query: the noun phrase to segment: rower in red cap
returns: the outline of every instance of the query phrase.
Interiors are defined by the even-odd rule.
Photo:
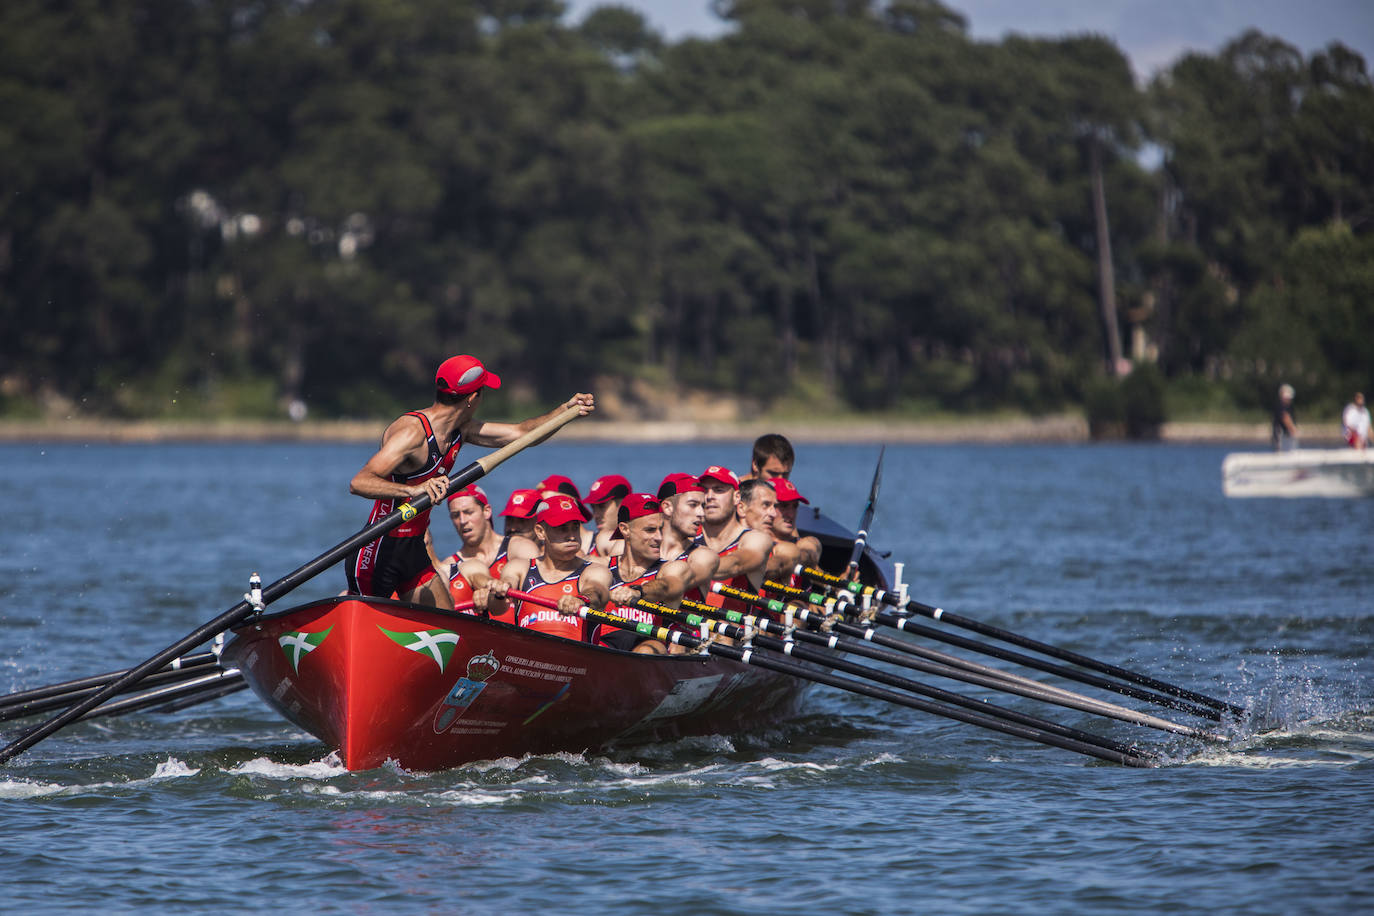
[[[687,473],[671,473],[664,478],[659,487],[657,495],[665,520],[660,556],[666,561],[681,560],[688,564],[689,570],[684,597],[696,601],[702,601],[719,564],[718,554],[697,540],[704,518],[704,490],[698,478]]]
[[[626,477],[616,474],[608,474],[598,478],[591,486],[587,499],[592,511],[595,528],[593,543],[588,555],[593,558],[608,558],[615,549],[612,543],[613,535],[616,529],[618,511],[623,499],[631,493],[632,488]]]
[[[463,563],[473,562],[487,573],[482,580],[498,577],[511,557],[527,561],[538,553],[533,537],[533,513],[539,501],[538,494],[531,491],[516,491],[511,498],[527,504],[529,522],[525,534],[513,534],[508,520],[505,536],[496,533],[491,523],[492,512],[486,493],[475,483],[451,494],[448,501],[449,515],[463,543],[458,551],[438,564],[448,584],[448,590],[455,607],[473,599],[474,585],[462,572]],[[515,623],[514,616],[505,604],[487,606],[488,614],[494,619]],[[508,501],[506,513],[512,512]],[[522,511],[517,504],[515,512]]]
[[[757,591],[762,585],[773,542],[771,535],[745,526],[739,511],[739,479],[729,468],[713,465],[697,475],[704,490],[704,520],[698,542],[714,550],[720,557],[714,580],[737,588]],[[726,598],[716,593],[706,595],[706,603],[735,610],[747,610],[740,600]]]
[[[800,562],[810,566],[818,566],[821,550],[820,541],[812,535],[802,536],[797,527],[797,519],[800,503],[810,503],[789,479],[778,476],[770,481],[776,494],[776,504],[777,512],[772,524],[771,532],[777,542],[797,544]]]
[[[516,424],[479,421],[474,416],[485,388],[499,388],[502,380],[473,356],[459,354],[442,362],[435,375],[435,401],[430,407],[406,413],[387,426],[379,449],[352,478],[350,492],[374,501],[368,525],[388,515],[403,503],[427,494],[435,505],[447,495],[449,484],[447,474],[453,469],[458,451],[465,441],[483,447],[500,448],[575,405],[584,416],[595,408],[592,394],[580,393],[551,413]],[[386,597],[395,593],[404,601],[451,607],[449,592],[439,578],[426,575],[433,567],[423,539],[429,524],[428,509],[354,551],[344,562],[350,593]]]
[[[545,498],[560,493],[571,497],[575,502],[584,523],[591,521],[594,515],[583,500],[579,489],[569,477],[562,475],[548,475],[535,486]],[[581,553],[585,558],[592,553],[594,532],[584,525],[579,532],[582,546]]]
[[[668,623],[652,612],[635,607],[635,602],[642,599],[673,607],[680,605],[689,570],[686,563],[678,560],[664,561],[660,555],[665,523],[659,501],[651,494],[633,493],[626,496],[617,510],[616,523],[611,536],[623,542],[623,551],[609,559],[608,569],[611,577],[610,602],[606,607],[607,611],[629,620],[661,626]],[[670,650],[660,639],[642,637],[632,631],[602,624],[591,628],[590,639],[597,644],[641,653],[664,654]]]
[[[480,568],[473,569],[475,602],[479,610],[485,610],[492,596],[503,597],[511,587],[558,603],[557,610],[533,604],[516,603],[515,612],[519,625],[536,631],[580,641],[584,638],[584,623],[576,614],[583,603],[601,609],[609,598],[611,578],[605,567],[581,557],[579,531],[583,516],[575,501],[567,494],[555,493],[542,500],[535,516],[534,533],[541,553],[526,562],[509,561],[498,579],[491,581],[486,589],[478,587]]]

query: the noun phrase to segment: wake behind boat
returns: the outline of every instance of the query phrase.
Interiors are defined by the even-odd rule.
[[[1336,449],[1299,449],[1290,451],[1233,453],[1226,456],[1222,465],[1223,491],[1227,497],[1304,497],[1353,498],[1374,496],[1374,450]]]

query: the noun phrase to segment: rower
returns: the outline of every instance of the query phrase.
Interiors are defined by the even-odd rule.
[[[535,486],[545,499],[556,493],[570,496],[575,502],[584,523],[592,521],[592,513],[583,500],[579,489],[569,477],[562,475],[549,475]],[[584,557],[589,556],[594,544],[594,531],[584,525],[580,529],[579,534],[582,546],[580,552]]]
[[[800,503],[810,503],[786,477],[777,477],[770,481],[776,495],[776,514],[772,523],[771,532],[777,542],[795,544],[799,550],[799,562],[809,566],[818,566],[822,547],[819,540],[813,536],[801,536],[796,524]]]
[[[454,607],[473,600],[474,588],[471,579],[462,572],[463,564],[471,562],[486,573],[479,577],[479,583],[485,585],[485,580],[499,576],[512,555],[527,561],[538,552],[532,537],[533,520],[527,523],[525,535],[512,534],[509,518],[505,537],[496,533],[491,523],[492,513],[486,493],[475,483],[451,495],[449,502],[449,516],[462,541],[460,549],[440,563]],[[503,603],[488,605],[488,614],[494,619],[509,623],[515,622],[509,607]],[[531,491],[516,491],[512,499],[522,493],[514,511],[520,512],[519,503],[527,503],[530,517],[538,504],[538,495]],[[512,505],[508,503],[506,512],[512,512]]]
[[[719,564],[719,557],[714,551],[697,541],[704,518],[704,490],[698,478],[687,473],[671,473],[665,477],[658,488],[657,495],[665,520],[660,556],[666,561],[677,560],[685,561],[689,567],[684,597],[701,602]]]
[[[632,487],[624,475],[608,474],[598,478],[591,487],[586,501],[592,511],[595,528],[593,543],[589,556],[593,558],[605,558],[611,556],[613,535],[616,530],[618,510],[623,499],[631,493]]]
[[[704,490],[702,531],[697,542],[717,552],[720,562],[712,580],[737,588],[758,591],[765,579],[765,571],[773,545],[772,537],[761,530],[753,530],[744,523],[740,508],[739,480],[732,470],[714,464],[697,476]],[[706,603],[739,611],[748,609],[742,602],[712,592],[706,596]]]
[[[585,416],[595,408],[592,394],[577,394],[553,412],[515,424],[480,421],[474,417],[485,388],[500,388],[501,380],[472,355],[458,355],[445,360],[436,371],[434,404],[426,408],[405,413],[386,428],[380,447],[350,481],[350,492],[373,501],[367,525],[374,524],[411,501],[426,495],[433,505],[448,495],[448,473],[454,468],[458,451],[464,442],[492,448],[505,446],[574,406]],[[345,561],[349,592],[386,598],[396,592],[403,600],[448,608],[451,598],[440,580],[432,575],[433,563],[423,541],[429,525],[429,512],[426,508],[377,539],[356,548]]]
[[[609,600],[611,576],[605,567],[591,562],[580,555],[581,544],[579,535],[583,514],[572,496],[556,493],[541,502],[535,518],[534,531],[540,553],[533,558],[519,563],[513,556],[497,580],[492,580],[490,595],[503,596],[511,588],[518,588],[526,593],[558,602],[556,611],[537,605],[516,603],[515,612],[519,625],[535,631],[580,641],[584,638],[583,621],[576,615],[580,605],[587,604],[599,609]],[[475,592],[474,600],[481,609],[490,596]]]
[[[794,466],[795,458],[794,450],[789,440],[780,434],[772,433],[760,436],[755,440],[752,448],[750,474],[741,480],[760,479],[769,480],[777,478],[789,479]]]
[[[658,500],[652,494],[632,493],[625,497],[617,511],[617,521],[611,537],[623,541],[623,551],[608,560],[611,582],[609,612],[631,621],[663,626],[667,623],[654,613],[634,607],[640,598],[675,608],[680,604],[688,571],[687,563],[679,560],[664,561],[660,555],[665,522]],[[668,646],[659,639],[641,637],[633,631],[604,625],[594,625],[588,638],[596,644],[645,654],[666,654]]]

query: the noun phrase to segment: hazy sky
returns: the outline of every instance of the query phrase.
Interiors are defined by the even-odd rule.
[[[964,14],[974,38],[996,40],[1011,32],[1048,36],[1080,32],[1102,33],[1114,39],[1131,60],[1138,75],[1147,78],[1188,50],[1213,52],[1251,26],[1282,38],[1309,54],[1336,39],[1364,55],[1367,68],[1374,68],[1374,0],[946,0],[946,5]],[[709,0],[614,0],[616,4],[636,8],[670,41],[692,35],[709,38],[722,32],[725,24],[711,13]],[[613,0],[566,0],[569,11],[568,21],[576,23],[592,9]]]

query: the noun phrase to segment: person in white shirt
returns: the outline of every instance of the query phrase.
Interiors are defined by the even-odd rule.
[[[1371,418],[1362,392],[1355,392],[1353,401],[1345,406],[1342,415],[1342,429],[1344,437],[1350,446],[1361,450],[1365,449],[1370,440]]]

